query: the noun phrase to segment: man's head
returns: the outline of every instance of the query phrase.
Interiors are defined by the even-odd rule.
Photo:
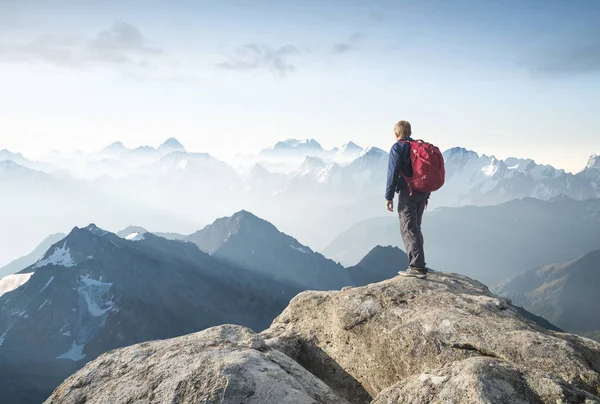
[[[401,140],[409,138],[411,135],[411,126],[409,122],[407,121],[401,120],[395,125],[394,130],[397,140]]]

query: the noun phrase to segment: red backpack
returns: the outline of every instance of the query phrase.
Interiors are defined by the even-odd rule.
[[[413,190],[421,192],[428,193],[435,191],[441,188],[445,181],[445,174],[444,159],[440,150],[435,146],[421,140],[413,141],[402,141],[409,144],[411,149],[410,151],[413,174],[412,178],[402,174],[406,180],[412,192]]]

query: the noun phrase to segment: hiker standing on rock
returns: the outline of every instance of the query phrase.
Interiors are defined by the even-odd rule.
[[[422,218],[427,205],[430,193],[438,189],[444,184],[445,174],[443,156],[438,148],[420,140],[415,141],[411,137],[412,132],[410,123],[403,120],[395,124],[394,131],[397,142],[392,146],[389,157],[386,192],[386,209],[392,213],[394,209],[394,194],[399,192],[398,205],[398,210],[400,221],[400,230],[408,258],[409,268],[398,273],[401,275],[411,277],[426,278],[428,270],[426,266],[424,250],[424,240],[421,228]]]

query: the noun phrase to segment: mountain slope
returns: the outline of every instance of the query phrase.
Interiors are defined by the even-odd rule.
[[[20,382],[35,389],[40,382],[40,375],[27,373],[27,369],[65,369],[44,375],[55,379],[63,378],[86,362],[111,349],[153,339],[161,339],[185,334],[223,323],[241,324],[259,330],[265,328],[299,289],[220,261],[203,253],[193,243],[167,240],[147,233],[138,241],[129,241],[91,225],[85,228],[76,228],[63,240],[53,245],[39,261],[19,274],[33,274],[22,286],[0,297],[0,368],[4,362],[18,368],[24,375]]]
[[[405,270],[408,265],[408,259],[406,254],[398,248],[390,246],[387,247],[377,246],[372,250],[356,265],[347,269],[352,285],[357,286],[361,286],[386,280],[395,277],[399,271]]]
[[[55,243],[64,238],[67,234],[59,233],[50,235],[46,238],[30,253],[11,262],[0,269],[0,278],[1,278],[7,275],[16,273],[33,264]]]
[[[456,208],[441,208],[426,212],[423,222],[427,263],[433,268],[442,267],[493,284],[531,268],[536,268],[554,262],[564,262],[598,248],[600,244],[600,199],[578,201],[563,197],[548,201],[526,198],[511,201],[500,205],[480,207],[469,206]],[[341,234],[323,251],[324,255],[345,265],[354,265],[376,245],[402,246],[397,216],[390,214],[388,218],[372,219],[358,224]]]
[[[515,303],[538,315],[543,317],[565,330],[581,334],[600,332],[600,317],[597,310],[600,305],[600,294],[597,289],[600,284],[600,249],[573,261],[565,263],[550,265],[520,274],[500,283],[494,292],[509,298]]]
[[[219,219],[212,224],[189,236],[187,240],[196,244],[202,250],[216,257],[224,259],[241,267],[248,268],[284,281],[290,281],[310,289],[337,289],[348,284],[347,272],[344,268],[301,244],[296,239],[281,232],[269,222],[265,221],[246,211],[240,211],[232,216]]]

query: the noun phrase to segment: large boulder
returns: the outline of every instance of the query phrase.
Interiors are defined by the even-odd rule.
[[[262,337],[247,328],[229,325],[210,328],[201,332],[173,339],[143,343],[106,353],[66,380],[45,403],[77,403],[199,403],[250,404],[278,403],[285,404],[319,403],[348,404],[345,400],[338,397],[326,385],[282,353],[267,347]]]
[[[598,398],[565,382],[547,373],[535,370],[523,370],[509,363],[493,358],[478,357],[451,363],[442,368],[412,376],[381,392],[371,404],[379,404],[421,403],[438,404],[454,403],[469,404],[492,403],[497,404],[558,403],[600,403]]]
[[[600,344],[584,338],[548,330],[525,319],[509,301],[495,296],[483,285],[464,276],[445,273],[433,273],[426,280],[398,277],[387,281],[358,288],[347,288],[338,292],[304,292],[293,299],[288,307],[263,334],[267,339],[267,344],[284,352],[326,383],[339,395],[354,403],[367,403],[383,391],[404,380],[438,368],[474,357],[492,358],[508,369],[514,366],[527,372],[543,372],[560,385],[567,384],[593,395],[600,394]]]

